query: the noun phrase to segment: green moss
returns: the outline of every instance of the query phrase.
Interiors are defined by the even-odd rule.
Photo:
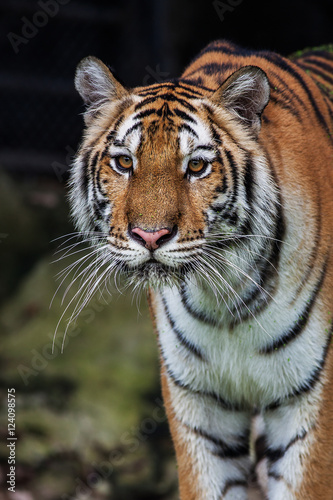
[[[60,293],[56,296],[50,310],[49,305],[57,286],[54,276],[65,264],[50,265],[50,258],[41,262],[26,279],[16,297],[8,302],[1,310],[1,345],[0,356],[3,360],[0,386],[16,388],[18,406],[17,415],[17,427],[21,435],[18,450],[19,459],[23,462],[32,464],[60,447],[69,450],[75,450],[87,460],[93,455],[96,446],[109,449],[116,445],[123,434],[139,424],[143,416],[149,413],[151,407],[145,395],[154,392],[159,384],[157,346],[145,301],[141,300],[140,315],[130,296],[115,294],[109,305],[95,297],[82,313],[77,322],[69,331],[63,355],[60,350],[65,324],[61,324],[57,336],[54,354],[51,353],[52,338],[63,309],[61,302],[62,293],[68,284],[64,284]],[[4,408],[1,417],[6,418]]]
[[[297,51],[293,53],[288,56],[289,59],[295,59],[300,58],[307,54],[315,52],[321,52],[325,51],[331,53],[333,53],[333,44],[325,44],[320,46],[314,47],[310,47],[300,50]]]

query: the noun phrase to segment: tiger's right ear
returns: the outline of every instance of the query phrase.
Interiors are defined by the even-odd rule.
[[[257,136],[261,126],[261,116],[264,109],[269,102],[270,94],[270,85],[266,74],[263,70],[256,66],[245,66],[235,72],[230,76],[226,80],[213,95],[211,99],[217,104],[227,109],[243,124],[250,129]]]
[[[85,115],[85,121],[88,125],[93,117],[94,118],[103,105],[109,101],[123,98],[128,94],[127,90],[118,82],[104,63],[97,58],[90,56],[83,59],[79,64],[76,71],[75,80],[75,87],[81,96],[87,108]]]

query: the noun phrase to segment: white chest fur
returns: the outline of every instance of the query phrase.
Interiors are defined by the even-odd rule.
[[[178,290],[174,288],[158,292],[155,297],[156,316],[162,354],[170,375],[180,384],[205,393],[213,393],[232,405],[250,408],[254,407],[262,408],[287,397],[299,388],[303,381],[312,378],[314,367],[318,367],[322,358],[325,332],[318,313],[314,312],[309,318],[301,336],[284,346],[269,353],[262,352],[265,347],[284,335],[298,320],[300,308],[299,304],[288,305],[288,297],[282,293],[257,318],[251,317],[234,328],[219,323],[219,306],[212,307],[211,298],[207,299],[210,303],[205,304],[205,299],[200,296],[201,308],[215,309],[217,325],[207,323],[193,316],[185,305]],[[193,289],[193,298],[196,293]]]

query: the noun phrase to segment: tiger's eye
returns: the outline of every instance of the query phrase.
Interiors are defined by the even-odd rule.
[[[120,167],[128,170],[133,167],[133,161],[131,157],[125,155],[121,155],[117,157],[117,162]]]
[[[205,161],[202,159],[191,159],[188,164],[188,169],[191,171],[189,172],[198,173],[202,170],[203,170],[206,165]]]

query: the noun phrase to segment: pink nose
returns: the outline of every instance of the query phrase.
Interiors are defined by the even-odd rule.
[[[145,231],[140,228],[135,228],[131,230],[131,232],[137,234],[145,243],[145,247],[150,250],[154,250],[158,248],[159,244],[158,245],[158,240],[163,236],[167,235],[171,233],[171,231],[167,229],[161,229],[157,231],[153,232],[151,232]]]

